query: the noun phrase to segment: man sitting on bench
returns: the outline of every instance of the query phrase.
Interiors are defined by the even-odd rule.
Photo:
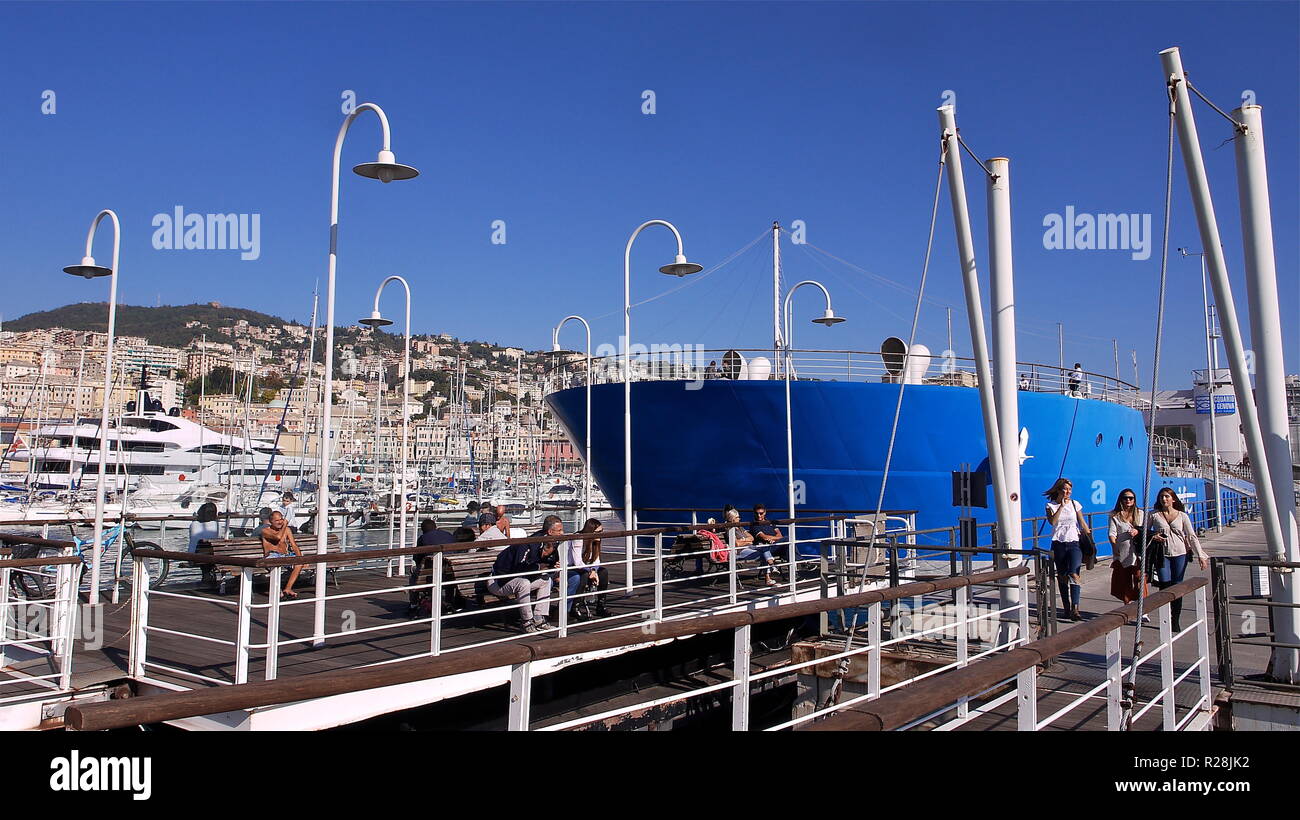
[[[497,556],[491,571],[493,578],[487,582],[487,591],[498,598],[516,600],[524,632],[535,632],[551,628],[546,619],[550,604],[549,597],[552,585],[550,574],[539,570],[551,566],[556,547],[555,543],[540,544],[516,544],[505,547]],[[512,575],[508,578],[500,578],[504,575]]]
[[[420,524],[421,533],[417,541],[417,546],[434,546],[451,543],[455,540],[452,534],[438,528],[432,519],[424,519]],[[431,559],[436,553],[418,553],[414,556],[415,564],[410,574],[408,586],[415,586],[420,583],[420,576],[423,571],[432,567]],[[416,590],[408,593],[409,603],[408,614],[417,614],[421,600],[429,590]],[[454,573],[447,579],[448,566],[444,563],[444,580],[454,580]],[[444,601],[448,597],[444,588]],[[441,560],[446,561],[445,557]]]
[[[764,504],[759,503],[753,509],[754,519],[749,529],[753,542],[754,549],[766,553],[769,557],[784,558],[789,562],[792,557],[792,552],[789,544],[781,545],[783,537],[781,530],[767,519],[767,509]],[[768,578],[768,585],[775,585],[769,573]]]
[[[294,556],[301,557],[301,552],[283,514],[279,510],[271,512],[268,524],[259,531],[265,558],[278,558]],[[297,598],[296,594],[292,589],[304,566],[300,564],[292,568],[281,595],[288,598]]]

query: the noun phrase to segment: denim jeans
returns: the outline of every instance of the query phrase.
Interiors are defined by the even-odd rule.
[[[589,573],[588,569],[570,569],[567,582],[569,605],[571,609],[580,601],[584,601],[589,604],[593,603],[592,598],[588,597],[580,599],[576,597],[582,590]],[[608,571],[602,566],[597,566],[597,573],[598,579],[596,589],[603,592],[608,588]],[[598,595],[595,600],[599,605],[603,606],[604,600],[604,595]]]
[[[1052,541],[1052,550],[1062,605],[1068,604],[1071,608],[1077,609],[1080,603],[1081,595],[1081,587],[1071,583],[1070,576],[1079,574],[1082,563],[1082,553],[1078,541],[1068,542]]]
[[[1189,554],[1185,553],[1179,556],[1166,556],[1163,565],[1158,571],[1156,586],[1161,589],[1175,585],[1183,581],[1189,558]],[[1181,629],[1180,621],[1183,599],[1179,598],[1170,603],[1171,614],[1174,630]]]

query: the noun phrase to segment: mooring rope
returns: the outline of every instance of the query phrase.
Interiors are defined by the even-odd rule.
[[[1150,393],[1147,452],[1144,467],[1141,510],[1150,511],[1151,469],[1157,412],[1157,398],[1166,293],[1169,236],[1172,205],[1172,188],[1177,92],[1176,80],[1168,83],[1169,104],[1165,198],[1162,242],[1152,379]],[[1137,610],[1131,664],[1128,679],[1123,685],[1121,702],[1123,730],[1132,730],[1132,719],[1136,688],[1137,668],[1143,647],[1142,634],[1142,619],[1144,614],[1145,552],[1147,540],[1143,537],[1143,549],[1134,549],[1137,569]],[[1143,524],[1150,523],[1144,517]]]
[[[887,483],[892,461],[911,352],[915,341],[932,252],[944,172],[946,165],[947,142],[942,140],[928,237],[908,342],[908,348],[904,356],[899,378],[898,391],[879,494],[872,526],[872,542],[878,541],[880,534],[880,525]],[[837,704],[842,691],[843,681],[849,670],[849,657],[844,657],[838,662],[832,685],[824,706],[829,707]],[[858,622],[859,610],[855,608],[851,624],[846,631],[844,653],[851,651]],[[866,566],[857,591],[864,592],[867,580]]]

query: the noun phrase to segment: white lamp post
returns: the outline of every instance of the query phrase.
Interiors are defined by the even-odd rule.
[[[111,210],[105,209],[98,213],[88,231],[83,259],[79,265],[64,267],[64,272],[89,279],[105,276],[110,276],[110,289],[105,359],[104,388],[99,435],[99,458],[96,494],[90,591],[89,600],[96,605],[100,600],[101,544],[103,539],[109,410],[113,385],[113,352],[117,298],[120,240],[120,225],[117,215]],[[92,255],[92,244],[97,227],[106,216],[111,220],[114,230],[112,261],[111,267],[107,268],[97,265]],[[119,545],[125,544],[124,540],[119,540]]]
[[[391,149],[390,129],[387,117],[378,105],[363,102],[347,115],[338,133],[333,153],[330,216],[330,241],[328,267],[327,306],[321,439],[317,500],[317,552],[322,555],[327,551],[329,530],[329,478],[332,390],[335,279],[337,258],[338,213],[341,151],[345,137],[353,122],[363,111],[371,110],[379,117],[382,129],[382,147],[375,162],[356,165],[353,170],[359,175],[385,182],[415,178],[419,173],[415,168],[397,163]],[[317,571],[315,583],[314,622],[314,646],[324,644],[326,573]]]
[[[409,401],[410,359],[410,322],[411,292],[409,284],[403,277],[394,275],[386,278],[376,290],[373,312],[369,318],[360,319],[359,323],[367,325],[373,328],[391,325],[392,321],[383,317],[379,310],[379,301],[383,290],[391,282],[400,282],[406,291],[404,352],[402,420],[402,447],[400,480],[396,478],[393,483],[399,494],[399,542],[403,548],[407,546],[406,488],[405,483],[408,463],[407,458],[409,431],[407,408]],[[406,554],[399,556],[399,572],[404,574],[406,570]]]
[[[652,225],[661,225],[671,230],[677,240],[677,252],[674,262],[659,268],[661,273],[680,277],[701,271],[703,266],[686,261],[681,234],[675,226],[665,220],[651,220],[641,224],[630,236],[625,249],[624,306],[624,333],[623,337],[624,363],[623,371],[625,408],[624,419],[624,489],[625,527],[630,530],[634,527],[631,455],[631,411],[630,392],[631,370],[630,314],[630,255],[633,244],[641,232]],[[632,572],[632,559],[635,543],[635,536],[629,536],[626,540],[626,590],[631,593],[633,581]]]
[[[561,350],[558,339],[559,333],[563,326],[571,320],[581,322],[586,332],[586,406],[585,417],[586,421],[584,459],[585,464],[583,510],[583,525],[590,518],[591,466],[591,331],[589,323],[582,316],[571,315],[564,318],[553,330],[552,354],[559,354],[565,352]]]
[[[793,462],[792,421],[791,402],[792,354],[792,297],[799,288],[808,285],[816,286],[824,293],[826,304],[824,315],[811,321],[829,327],[844,321],[843,317],[836,316],[832,310],[830,294],[824,285],[814,280],[804,280],[791,287],[785,296],[783,307],[785,331],[784,335],[785,367],[785,393],[787,448],[787,483],[789,530],[790,556],[789,581],[792,593],[795,589],[796,579],[796,559],[797,555],[795,515],[795,492]]]

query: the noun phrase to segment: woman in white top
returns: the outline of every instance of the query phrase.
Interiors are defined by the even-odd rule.
[[[1145,584],[1140,584],[1137,549],[1142,544],[1139,536],[1145,521],[1144,512],[1137,506],[1135,493],[1132,488],[1124,488],[1117,497],[1116,504],[1109,516],[1108,536],[1112,549],[1112,566],[1111,595],[1126,604],[1136,601],[1140,594],[1145,594]]]
[[[575,539],[568,542],[569,558],[568,594],[570,603],[569,616],[576,620],[585,620],[583,613],[590,611],[590,597],[576,598],[587,584],[594,584],[599,594],[595,598],[595,617],[601,618],[610,616],[605,604],[606,593],[609,583],[607,569],[600,564],[600,539]],[[597,519],[592,518],[587,520],[579,534],[589,534],[603,532],[603,527]]]
[[[1187,564],[1189,555],[1194,556],[1202,570],[1208,569],[1208,559],[1199,542],[1194,527],[1181,501],[1171,488],[1165,487],[1157,495],[1155,511],[1150,515],[1148,530],[1152,543],[1162,548],[1163,560],[1157,570],[1156,587],[1163,589],[1182,582]],[[1170,603],[1174,631],[1181,630],[1180,621],[1182,598]]]
[[[1080,621],[1079,609],[1081,590],[1079,575],[1083,559],[1079,543],[1080,531],[1091,533],[1079,503],[1072,498],[1072,481],[1060,477],[1044,495],[1049,499],[1046,505],[1046,516],[1053,528],[1052,539],[1052,551],[1065,619]]]

